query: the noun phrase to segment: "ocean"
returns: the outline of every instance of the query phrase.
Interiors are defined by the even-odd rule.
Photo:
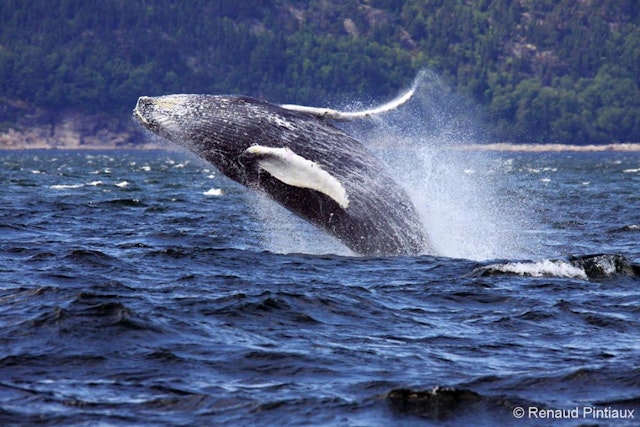
[[[0,426],[199,426],[232,425],[352,426],[639,425],[640,409],[640,152],[483,153],[446,148],[400,154],[378,149],[417,205],[437,253],[413,257],[361,258],[263,197],[224,178],[212,167],[181,151],[0,151]]]

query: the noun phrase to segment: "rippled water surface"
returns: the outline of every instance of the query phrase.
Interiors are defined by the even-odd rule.
[[[636,153],[547,154],[494,154],[475,163],[473,153],[461,153],[445,174],[432,175],[432,203],[419,206],[439,253],[416,257],[360,258],[264,199],[228,181],[206,165],[184,154],[168,152],[112,152],[0,151],[0,425],[8,425],[394,425],[637,425],[640,412],[640,155]],[[466,192],[443,181],[457,175],[483,185]],[[578,418],[567,411],[563,420],[540,419],[541,410],[575,410]],[[408,189],[418,206],[429,197],[407,180]],[[477,209],[467,209],[469,197],[482,201]],[[450,212],[449,222],[437,218]]]

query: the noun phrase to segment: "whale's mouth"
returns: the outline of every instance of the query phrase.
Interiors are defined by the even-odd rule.
[[[140,96],[133,111],[133,116],[145,129],[166,140],[191,150],[197,152],[200,142],[197,137],[199,123],[198,118],[190,104],[191,95],[178,94],[154,97],[146,96]]]
[[[191,95],[178,94],[155,97],[143,96],[139,97],[133,112],[133,116],[146,128],[158,134],[164,133],[179,132],[184,125],[189,123],[189,117],[194,114],[190,106],[190,102]]]
[[[176,121],[173,113],[176,106],[175,103],[167,102],[161,97],[140,96],[138,100],[136,106],[133,111],[133,117],[147,130],[160,137],[178,144],[182,146],[183,135],[182,130]]]
[[[148,129],[153,130],[154,124],[150,117],[150,111],[153,105],[153,98],[146,96],[141,96],[138,100],[136,106],[133,111],[133,116],[144,126]]]
[[[147,96],[141,96],[136,104],[136,108],[133,109],[133,115],[142,125],[148,129],[151,127],[151,121],[147,118],[146,114],[149,107],[152,103],[152,99]]]

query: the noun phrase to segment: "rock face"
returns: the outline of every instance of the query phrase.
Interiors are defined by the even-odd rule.
[[[130,115],[117,116],[99,113],[95,114],[88,114],[76,111],[52,112],[30,107],[19,102],[0,100],[0,149],[105,149],[126,148],[135,149],[154,148],[158,146],[142,136],[142,130],[131,120]]]

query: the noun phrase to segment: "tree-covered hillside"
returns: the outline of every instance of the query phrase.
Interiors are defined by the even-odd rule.
[[[455,90],[475,100],[484,109],[495,138],[534,142],[597,143],[640,141],[640,2],[634,0],[410,0],[402,2],[385,0],[331,2],[327,0],[190,0],[1,0],[0,5],[0,98],[24,102],[52,110],[75,109],[89,112],[107,111],[118,115],[131,110],[138,96],[180,92],[239,93],[261,97],[276,102],[292,102],[319,105],[355,97],[372,99],[392,97],[425,66],[442,76]]]

